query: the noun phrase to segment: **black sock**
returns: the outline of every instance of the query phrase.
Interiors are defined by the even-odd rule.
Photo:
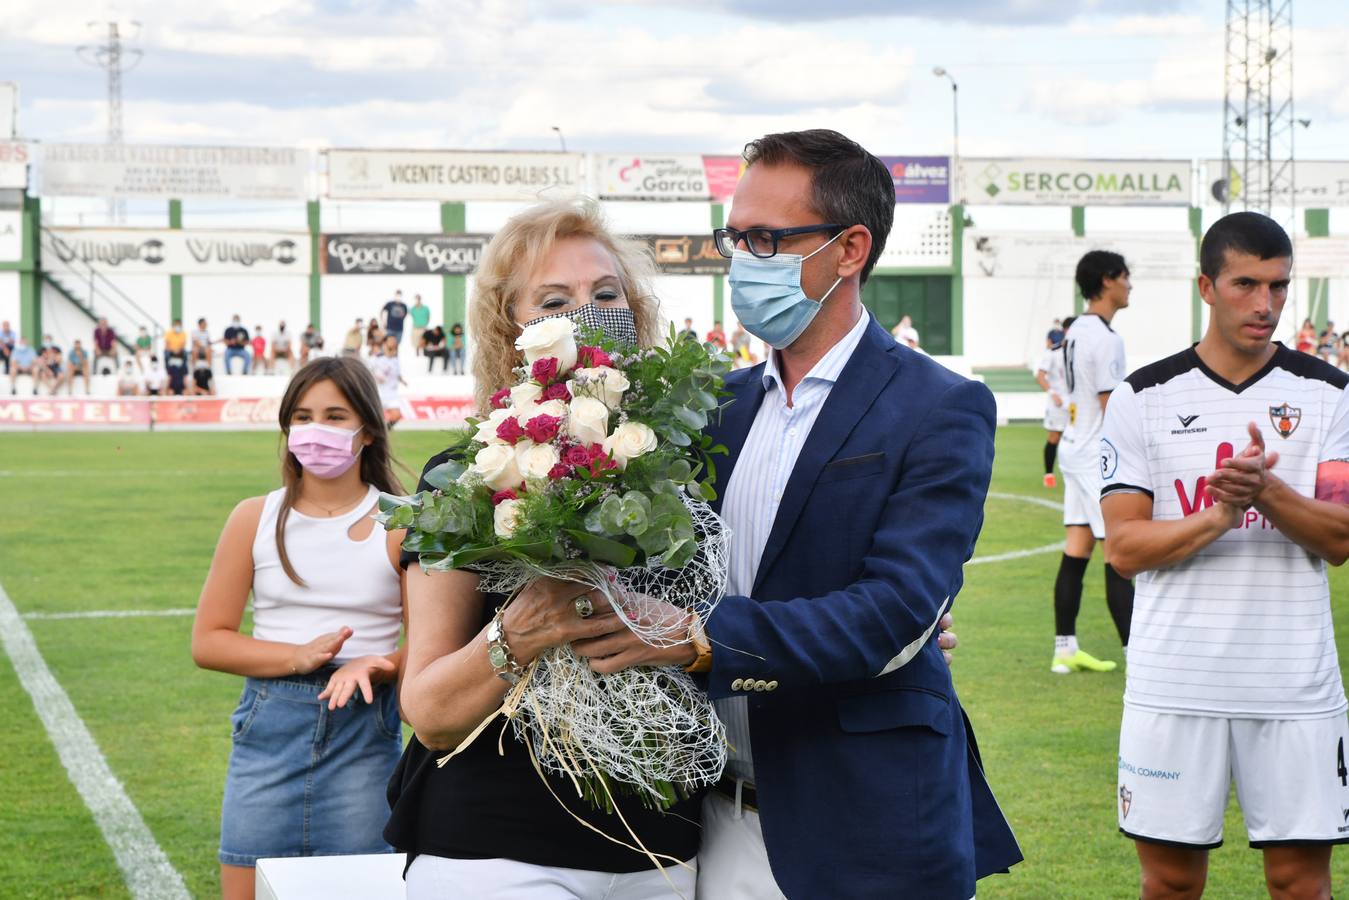
[[[1133,583],[1116,572],[1110,564],[1105,563],[1105,581],[1107,605],[1120,637],[1123,646],[1128,646],[1134,598],[1134,588]]]
[[[1043,451],[1045,474],[1052,474],[1056,458],[1058,444],[1046,441]]]
[[[1055,635],[1075,635],[1075,625],[1081,602],[1084,575],[1089,560],[1063,554],[1055,584],[1054,593]]]

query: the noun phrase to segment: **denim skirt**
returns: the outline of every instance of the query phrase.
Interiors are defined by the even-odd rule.
[[[401,730],[394,683],[378,685],[373,703],[367,704],[358,690],[345,707],[330,711],[318,698],[334,668],[327,667],[309,675],[270,679],[248,678],[232,721],[233,742],[222,806],[219,862],[229,865],[253,867],[259,858],[392,852],[381,834],[390,813],[384,791],[401,753]]]

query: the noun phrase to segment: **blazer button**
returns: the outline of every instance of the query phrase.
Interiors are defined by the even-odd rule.
[[[763,680],[758,680],[754,682],[753,689],[757,692],[764,692],[767,688],[767,683]]]
[[[743,679],[738,678],[731,682],[730,689],[736,691],[740,690],[743,683]]]
[[[779,681],[774,680],[767,682],[766,689],[767,691],[771,691],[776,690],[779,685]]]
[[[746,691],[752,691],[754,688],[754,681],[755,681],[752,677],[748,677],[743,680],[742,688]]]

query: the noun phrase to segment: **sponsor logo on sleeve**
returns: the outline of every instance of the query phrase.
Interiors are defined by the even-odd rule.
[[[1102,438],[1100,446],[1101,459],[1100,464],[1103,479],[1109,479],[1114,476],[1118,468],[1118,452],[1111,442],[1107,438]]]

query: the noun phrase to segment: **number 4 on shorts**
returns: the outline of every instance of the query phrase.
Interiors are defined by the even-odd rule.
[[[1342,786],[1349,786],[1349,769],[1346,770],[1344,748],[1344,738],[1342,737],[1338,741],[1337,758],[1337,768],[1336,773],[1341,781]]]

